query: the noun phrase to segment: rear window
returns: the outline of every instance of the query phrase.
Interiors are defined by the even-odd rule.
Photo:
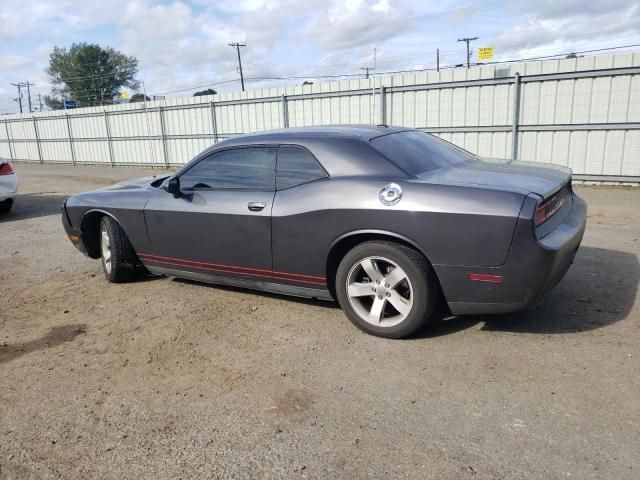
[[[411,175],[418,175],[430,170],[476,160],[474,155],[452,144],[427,133],[414,130],[389,134],[371,139],[372,146],[405,172]]]

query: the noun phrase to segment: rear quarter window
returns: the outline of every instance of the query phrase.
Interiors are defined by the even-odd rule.
[[[292,146],[283,146],[278,149],[277,157],[276,180],[276,188],[280,190],[328,176],[326,172],[311,153],[304,148]]]

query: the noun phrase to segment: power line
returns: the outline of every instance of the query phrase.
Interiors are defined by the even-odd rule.
[[[549,55],[541,55],[532,57],[491,62],[485,64],[489,65],[551,59],[565,56],[572,53],[579,54],[583,54],[640,47],[640,43],[635,43],[602,48],[582,50],[575,50],[568,52],[560,53],[556,53]],[[321,75],[308,74],[304,75],[254,76],[243,79],[249,81],[284,80],[306,80],[310,78],[323,78],[328,79],[351,78],[360,77],[362,73],[345,73],[343,74]],[[209,84],[201,85],[158,93],[155,95],[164,95],[185,92],[197,89],[229,84],[238,80],[230,79]],[[438,67],[429,68],[394,70],[379,72],[379,74],[384,75],[407,73],[415,73],[436,70]],[[443,66],[441,64],[440,69],[446,69],[455,68],[455,65]],[[20,82],[20,88],[25,84]],[[93,90],[86,90],[86,92],[93,92]],[[19,84],[11,84],[17,87]],[[76,93],[81,93],[85,91],[79,91]]]
[[[550,59],[565,56],[572,53],[578,54],[593,53],[627,48],[640,47],[640,43],[610,47],[578,51],[559,53],[549,55],[524,58],[491,62],[487,62],[486,65],[490,65]],[[306,75],[254,76],[245,78],[246,81],[285,80],[306,80],[310,78],[325,79],[334,79],[359,77],[363,74],[357,73],[345,73],[343,74],[319,75],[310,74]],[[184,92],[197,89],[232,83],[237,80],[228,80],[220,82],[164,92],[156,95],[161,95]],[[429,71],[436,71],[437,67],[429,68],[393,70],[379,72],[380,75],[387,75],[405,73],[415,73]],[[440,65],[440,69],[447,69],[456,68],[456,65]]]
[[[237,42],[232,42],[228,44],[228,45],[236,49],[237,53],[238,63],[241,82],[242,91],[244,92],[245,90],[243,73],[241,60],[240,49],[242,47],[246,47],[246,44],[242,44]]]
[[[191,87],[182,89],[175,90],[163,92],[154,95],[165,95],[173,93],[179,93],[202,88],[206,88],[226,84],[232,83],[238,81],[235,79],[230,79],[232,80],[227,80],[219,82],[208,84]]]
[[[297,75],[261,76],[245,77],[246,81],[285,80],[306,80],[310,78],[327,79],[333,79],[359,77],[363,74],[355,73],[349,73],[325,75],[315,75],[311,73],[306,75]],[[548,59],[565,56],[571,53],[579,54],[621,49],[625,48],[640,47],[640,43],[605,48],[559,53],[551,55],[525,58],[492,62],[487,62],[488,65]],[[235,78],[223,81],[157,93],[154,95],[165,95],[175,93],[180,93],[203,88],[223,85],[235,82]],[[436,68],[394,70],[379,72],[380,75],[385,75],[403,73],[422,72],[426,71],[437,70],[437,66]],[[455,65],[441,65],[439,69],[448,69],[455,68]]]
[[[622,47],[616,47],[604,48],[588,50],[576,51],[572,51],[556,54],[547,55],[531,57],[520,59],[506,60],[495,62],[488,62],[487,65],[509,63],[514,63],[526,61],[530,61],[552,59],[559,59],[556,57],[565,57],[568,55],[577,54],[593,53],[598,52],[618,49],[623,48],[635,47],[640,46],[640,44],[631,45]]]
[[[93,78],[111,77],[114,76],[121,75],[126,72],[118,71],[104,74],[94,74],[82,76],[70,77],[63,77],[59,76],[57,77],[53,76],[54,80],[61,82],[66,82],[72,80],[77,80]]]
[[[604,51],[635,47],[640,47],[640,43],[614,47],[577,51],[566,51],[563,53],[558,53],[549,55],[524,58],[491,62],[488,62],[484,65],[491,65],[549,59],[553,59],[559,57],[564,57],[572,53],[577,54],[592,53]],[[346,74],[324,75],[316,75],[311,74],[304,76],[282,76],[246,77],[248,81],[267,80],[308,79],[311,78],[332,78],[355,77],[361,76],[361,74]],[[386,75],[402,73],[408,73],[430,71],[435,71],[436,67],[429,68],[409,69],[377,72],[381,75]],[[446,66],[440,66],[440,69],[447,69],[456,68],[456,65],[450,65]]]
[[[18,102],[19,106],[20,113],[23,113],[22,95],[22,91],[21,89],[26,87],[28,96],[28,105],[29,113],[32,113],[32,107],[30,90],[30,86],[32,86],[35,84],[28,82],[22,82],[14,83],[10,84],[18,88],[18,97],[14,100]]]
[[[581,54],[615,50],[629,48],[640,47],[640,43],[635,43],[603,48],[583,50],[575,50],[531,57],[490,62],[485,63],[488,65],[548,59],[565,56],[571,53]],[[310,73],[303,75],[257,75],[245,78],[246,81],[285,80],[306,80],[310,78],[327,79],[352,78],[360,77],[362,73],[344,73],[317,75],[317,74]],[[166,95],[174,93],[180,93],[198,89],[211,87],[233,83],[237,79],[231,79],[222,81],[157,93],[154,95]],[[432,68],[404,69],[391,70],[379,72],[381,75],[418,72],[437,70],[437,66]],[[455,65],[441,65],[440,68],[445,69],[455,68]],[[93,94],[93,89],[77,91],[77,93],[89,92]],[[408,57],[392,57],[395,58],[410,58]],[[455,52],[451,49],[451,53]]]

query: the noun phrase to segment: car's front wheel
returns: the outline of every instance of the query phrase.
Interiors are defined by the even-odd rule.
[[[400,338],[409,335],[417,330],[427,322],[433,311],[437,300],[437,281],[432,268],[424,257],[418,252],[402,244],[384,241],[372,241],[360,244],[347,253],[340,263],[336,277],[336,293],[342,309],[354,324],[368,333],[387,338]]]
[[[116,283],[120,283],[130,281],[134,276],[137,257],[133,248],[125,233],[119,224],[112,217],[104,216],[100,222],[100,247],[101,259],[104,275],[109,282]]]

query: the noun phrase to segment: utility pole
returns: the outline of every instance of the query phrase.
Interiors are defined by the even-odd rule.
[[[466,43],[467,55],[467,68],[470,68],[470,60],[471,56],[470,49],[470,42],[478,39],[478,37],[474,37],[470,38],[468,37],[466,38],[460,38],[456,41],[460,42],[464,42]]]
[[[440,58],[439,47],[436,52],[436,60],[437,72],[441,71],[440,70]]]
[[[373,68],[371,67],[360,67],[360,69],[365,71],[365,79],[369,79],[369,72],[373,70]]]
[[[19,106],[20,113],[23,113],[22,102],[22,96],[21,89],[23,85],[22,83],[13,83],[10,85],[16,86],[18,90],[18,97],[17,99]]]
[[[43,107],[42,98],[41,94],[38,94],[39,107],[39,111],[41,112],[43,111]]]
[[[32,84],[28,81],[23,84],[25,86],[26,86],[28,94],[28,101],[29,113],[32,113],[32,108],[30,90],[30,86],[32,86],[35,84]]]
[[[228,45],[236,49],[237,53],[238,60],[239,70],[241,81],[242,91],[245,91],[244,84],[243,72],[242,67],[240,51],[240,47],[246,47],[246,44],[241,44],[237,42],[232,42],[228,44]]]

